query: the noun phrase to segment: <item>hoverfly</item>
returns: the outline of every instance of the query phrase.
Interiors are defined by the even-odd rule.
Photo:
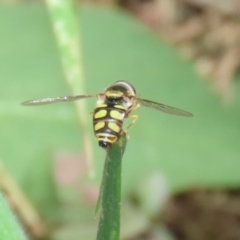
[[[28,106],[37,105],[42,105],[54,103],[59,102],[66,102],[78,100],[87,98],[96,97],[98,98],[97,105],[92,115],[93,119],[93,127],[95,136],[98,142],[99,146],[105,149],[109,149],[120,137],[123,131],[123,122],[125,118],[132,118],[133,120],[126,129],[127,130],[134,124],[138,117],[137,115],[131,115],[132,112],[142,105],[143,106],[150,107],[155,109],[169,114],[188,117],[194,116],[189,112],[159,103],[144,99],[136,97],[136,93],[135,89],[129,82],[122,80],[119,81],[117,81],[105,89],[103,93],[92,95],[79,95],[73,96],[53,97],[49,97],[40,99],[36,99],[23,102],[22,105]]]

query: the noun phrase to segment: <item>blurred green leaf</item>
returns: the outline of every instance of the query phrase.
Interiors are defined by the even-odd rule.
[[[54,167],[53,158],[54,160],[53,154],[49,151],[46,150],[41,152],[37,152],[36,158],[28,165],[29,169],[26,171],[26,175],[23,183],[24,187],[31,193],[30,198],[31,201],[34,205],[41,213],[43,219],[53,222],[59,221],[60,199],[59,199],[55,181],[54,176]]]
[[[9,206],[6,201],[6,200],[2,194],[1,192],[0,194],[0,217],[1,221],[0,228],[0,239],[9,240],[25,240],[27,239],[25,235],[16,218],[11,211]]]
[[[62,211],[61,212],[63,213],[62,220],[66,223],[60,227],[53,232],[52,239],[57,240],[65,240],[69,239],[73,240],[84,239],[96,239],[97,225],[97,220],[93,221],[93,207],[88,207],[90,206],[86,205],[83,207],[76,206],[72,205],[73,206],[62,207]]]
[[[142,177],[156,170],[160,170],[166,177],[172,190],[177,191],[193,185],[218,186],[239,186],[240,176],[236,170],[240,167],[239,151],[239,120],[240,116],[239,101],[231,106],[224,106],[219,99],[210,92],[208,87],[195,72],[192,65],[181,60],[175,51],[155,35],[145,29],[130,17],[119,11],[107,9],[88,7],[82,7],[80,16],[82,25],[84,66],[86,65],[87,93],[99,93],[109,84],[120,79],[126,79],[132,83],[141,97],[157,101],[192,112],[195,117],[191,119],[175,117],[149,109],[143,108],[138,110],[140,118],[129,131],[130,137],[123,167],[123,191],[127,191],[139,183]],[[36,154],[46,149],[65,149],[72,150],[81,149],[82,144],[81,135],[77,122],[77,117],[72,104],[59,104],[35,108],[24,108],[18,104],[24,100],[41,97],[68,95],[70,92],[64,81],[60,62],[46,9],[40,5],[24,5],[10,7],[0,6],[1,33],[0,38],[1,47],[0,58],[1,85],[0,92],[0,124],[1,128],[0,143],[0,156],[4,161],[6,166],[22,184],[29,169],[29,163],[35,161]],[[103,165],[104,153],[95,141],[94,147],[98,176],[100,180]],[[94,100],[89,100],[90,105],[89,112],[94,108]],[[25,186],[26,192],[31,195],[30,186]],[[44,185],[39,183],[38,187],[40,192]],[[37,181],[33,180],[34,186]]]

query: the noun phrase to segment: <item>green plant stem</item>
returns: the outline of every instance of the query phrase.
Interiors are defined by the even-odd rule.
[[[81,34],[80,27],[77,20],[77,12],[73,0],[46,0],[47,5],[51,16],[54,30],[59,48],[64,72],[68,83],[74,95],[78,95],[85,94],[84,79],[84,69],[82,60],[81,41]],[[80,125],[84,142],[84,147],[85,155],[88,161],[89,167],[93,172],[92,163],[92,148],[90,139],[89,135],[88,126],[89,119],[87,119],[88,114],[87,114],[85,101],[76,101],[77,112]]]
[[[120,236],[120,217],[121,195],[121,170],[122,158],[125,150],[127,139],[125,132],[121,137],[119,141],[113,145],[109,151],[108,150],[105,162],[102,183],[100,194],[100,202],[102,198],[102,209],[99,224],[97,236],[97,240],[118,240]]]

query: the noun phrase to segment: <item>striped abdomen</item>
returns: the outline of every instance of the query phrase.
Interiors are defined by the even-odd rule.
[[[116,142],[119,138],[122,132],[122,128],[124,117],[125,119],[126,111],[122,105],[112,105],[102,104],[95,109],[93,115],[93,122],[94,132],[100,146],[104,148],[110,148],[114,142]]]

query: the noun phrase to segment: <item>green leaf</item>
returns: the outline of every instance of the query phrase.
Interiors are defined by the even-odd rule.
[[[80,17],[83,42],[83,51],[87,89],[87,93],[99,93],[107,86],[117,80],[122,79],[130,81],[135,87],[140,97],[160,102],[189,111],[194,114],[194,118],[188,119],[175,117],[142,107],[136,111],[140,118],[129,131],[130,138],[126,155],[127,160],[123,166],[123,180],[122,184],[123,194],[139,183],[142,178],[157,170],[162,172],[165,176],[172,191],[177,191],[188,188],[193,185],[204,185],[208,187],[218,186],[222,187],[226,186],[237,187],[240,181],[240,175],[236,169],[240,168],[239,153],[240,136],[239,132],[240,104],[240,97],[230,106],[225,106],[209,89],[208,85],[194,71],[193,64],[184,62],[177,54],[176,50],[162,41],[154,34],[144,28],[131,17],[119,11],[86,6],[81,9]],[[25,183],[25,178],[28,174],[31,163],[35,161],[37,154],[45,149],[79,151],[83,144],[82,133],[78,125],[76,112],[72,104],[59,104],[35,108],[25,108],[20,106],[20,102],[33,98],[68,95],[72,94],[64,80],[58,52],[48,13],[44,6],[36,4],[19,4],[12,7],[0,6],[1,33],[0,38],[1,45],[0,60],[0,124],[1,128],[0,141],[0,156],[3,160],[6,167],[20,183]],[[100,180],[102,169],[104,154],[95,141],[93,151],[96,159],[97,175]],[[89,100],[88,112],[93,111],[95,104],[95,100]],[[40,192],[45,188],[44,184],[39,183],[37,187]],[[24,189],[30,197],[31,192],[27,185]],[[87,120],[92,121],[91,116]]]
[[[8,204],[7,204],[6,200],[2,194],[1,192],[0,194],[0,217],[1,221],[0,228],[0,239],[7,240],[25,240],[27,239],[25,235],[16,218],[11,211]]]
[[[45,221],[53,223],[54,222],[59,221],[60,207],[60,200],[58,195],[57,188],[54,177],[54,157],[52,152],[48,150],[37,152],[35,159],[29,164],[29,168],[24,179],[23,184],[24,188],[26,188],[30,194],[29,199],[39,211],[41,215]]]
[[[97,236],[97,240],[101,240],[105,239],[112,240],[118,240],[120,236],[120,217],[121,195],[121,172],[122,158],[126,147],[127,137],[124,132],[118,142],[114,143],[112,147],[107,152],[104,168],[101,191],[100,192],[100,200],[102,197],[102,210],[100,218]]]

